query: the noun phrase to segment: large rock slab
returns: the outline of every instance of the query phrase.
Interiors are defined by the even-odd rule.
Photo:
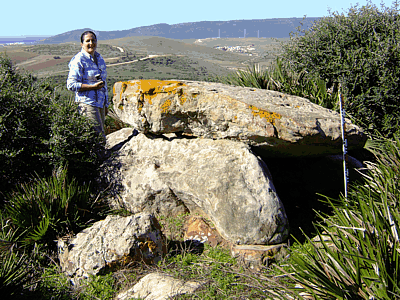
[[[154,216],[144,213],[140,213],[135,215],[124,217],[113,215],[107,216],[105,220],[99,221],[95,223],[90,227],[77,234],[74,238],[67,240],[60,239],[58,242],[58,248],[60,264],[64,273],[71,277],[74,283],[79,283],[80,279],[89,277],[89,275],[95,275],[106,268],[112,268],[119,265],[123,265],[135,261],[143,261],[150,264],[158,262],[166,252],[166,248],[164,244],[161,232],[161,228]]]
[[[270,156],[300,156],[338,154],[342,151],[341,129],[340,114],[312,103],[307,99],[278,92],[251,88],[232,86],[216,83],[184,81],[137,80],[122,82],[117,82],[114,86],[114,108],[118,116],[125,122],[130,124],[140,131],[158,134],[177,132],[198,137],[238,140],[258,148]],[[349,149],[362,148],[367,138],[360,129],[347,119],[346,124],[347,140]]]
[[[284,208],[268,175],[268,170],[264,162],[251,152],[248,145],[228,140],[164,138],[150,138],[141,133],[130,138],[103,166],[103,173],[112,187],[112,205],[123,207],[134,213],[141,211],[166,214],[182,209],[182,205],[191,212],[198,212],[211,220],[220,234],[227,240],[236,244],[275,244],[284,241],[288,234],[288,223]]]

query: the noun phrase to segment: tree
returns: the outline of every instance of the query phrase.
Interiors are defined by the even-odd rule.
[[[346,110],[354,118],[354,122],[364,128],[370,133],[380,132],[383,136],[390,137],[399,130],[400,120],[400,109],[399,105],[400,95],[400,21],[398,5],[396,1],[390,9],[382,4],[380,8],[370,3],[361,7],[357,5],[349,9],[346,14],[335,12],[316,21],[310,29],[306,31],[299,30],[284,47],[283,57],[290,68],[298,72],[304,71],[316,75],[325,80],[332,86],[336,83],[341,83],[346,100]]]

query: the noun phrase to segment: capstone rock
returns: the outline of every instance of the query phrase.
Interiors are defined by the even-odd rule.
[[[243,87],[233,86],[217,83],[189,81],[133,80],[132,81],[118,82],[114,85],[114,96],[113,100],[115,113],[125,122],[132,125],[141,132],[159,134],[171,133],[176,132],[184,135],[214,139],[229,139],[239,141],[253,146],[266,155],[271,156],[303,156],[337,154],[342,152],[341,119],[339,114],[315,104],[304,98],[289,95],[274,91]],[[346,130],[348,149],[362,148],[367,138],[361,129],[346,119]]]

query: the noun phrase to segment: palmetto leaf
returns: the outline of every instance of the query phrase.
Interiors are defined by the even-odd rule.
[[[394,140],[380,140],[380,145],[376,148],[377,163],[370,165],[370,171],[365,176],[365,182],[352,186],[348,198],[341,197],[336,201],[327,198],[326,202],[331,205],[333,211],[332,215],[324,215],[318,214],[322,221],[316,225],[317,232],[324,232],[319,235],[319,239],[308,239],[307,245],[312,247],[302,246],[299,251],[293,253],[293,278],[309,293],[316,292],[317,298],[326,299],[398,299],[400,294],[400,267],[399,262],[400,250],[399,235],[400,215],[398,207],[400,196],[400,184],[399,180],[400,172],[400,139],[395,136]]]

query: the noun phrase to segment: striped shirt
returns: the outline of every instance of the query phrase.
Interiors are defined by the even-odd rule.
[[[97,82],[96,75],[99,74],[102,80],[106,83],[107,74],[105,61],[99,53],[95,52],[95,58],[82,49],[82,50],[73,57],[68,65],[70,70],[67,81],[67,89],[75,92],[75,101],[102,108],[109,105],[107,84],[102,88],[97,90],[79,91],[83,83],[84,84],[93,84]]]

